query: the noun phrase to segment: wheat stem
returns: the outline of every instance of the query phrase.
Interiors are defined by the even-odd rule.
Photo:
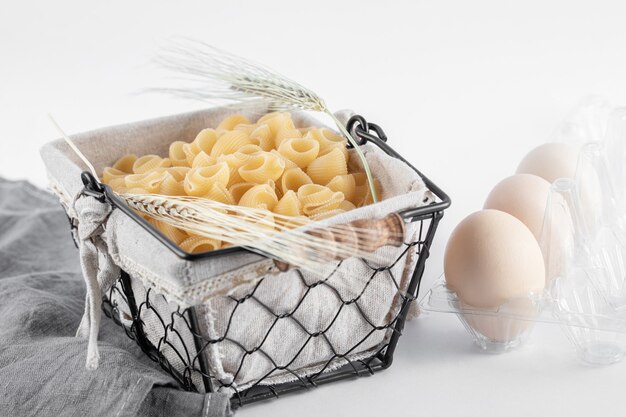
[[[373,177],[371,171],[364,155],[360,147],[356,142],[352,136],[343,125],[336,117],[332,112],[327,109],[325,111],[334,121],[338,128],[351,144],[357,153],[360,159],[364,162],[363,165],[365,171],[372,196],[373,202],[376,203],[378,202],[378,198],[376,190],[374,184]]]

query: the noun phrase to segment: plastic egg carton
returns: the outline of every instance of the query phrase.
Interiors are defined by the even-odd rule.
[[[555,297],[547,291],[543,294],[529,294],[529,296],[510,300],[505,304],[491,309],[478,309],[464,305],[454,292],[447,287],[444,278],[439,279],[420,302],[420,308],[425,311],[455,314],[471,336],[479,350],[488,353],[503,353],[519,347],[528,339],[536,323],[547,323],[561,328],[576,349],[580,359],[590,364],[603,365],[620,361],[626,354],[626,309],[614,309],[606,302],[604,297],[590,281],[588,276],[581,275],[577,277],[558,278],[551,291],[559,295]]]
[[[523,344],[537,322],[550,323],[561,327],[576,349],[580,359],[589,364],[608,364],[620,361],[626,354],[626,109],[612,107],[601,99],[591,98],[582,102],[556,131],[556,139],[581,145],[575,178],[557,180],[552,184],[539,243],[541,247],[546,267],[546,288],[542,293],[509,300],[499,307],[479,309],[465,305],[446,284],[442,276],[419,303],[422,310],[456,314],[481,351],[496,353],[505,352]]]

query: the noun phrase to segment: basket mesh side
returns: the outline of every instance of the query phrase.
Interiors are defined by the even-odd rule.
[[[139,281],[123,275],[105,299],[105,311],[126,329],[129,336],[135,339],[145,352],[178,380],[185,389],[199,392],[225,390],[232,394],[234,404],[239,405],[347,377],[367,375],[388,366],[411,302],[415,299],[434,230],[434,214],[411,224],[415,229],[414,237],[405,243],[398,256],[382,265],[372,265],[363,260],[358,260],[370,272],[359,281],[361,286],[347,290],[330,274],[322,278],[314,278],[297,270],[291,271],[291,279],[298,282],[297,291],[278,295],[278,299],[270,300],[261,297],[263,287],[276,277],[268,276],[210,304],[190,309],[182,309],[150,290],[146,291]],[[392,301],[384,316],[373,319],[367,313],[381,284],[392,288]],[[320,309],[317,322],[301,315],[308,303],[316,304],[316,292],[332,293],[336,307]],[[242,317],[249,321],[248,326],[258,336],[244,340],[234,337],[233,329]],[[282,339],[287,333],[292,340],[297,334],[297,341],[289,343],[285,351],[268,349],[269,341]],[[200,331],[198,324],[207,313],[207,308],[216,318],[210,331]],[[350,346],[340,342],[352,324]],[[244,380],[245,373],[258,376],[251,380]],[[258,320],[250,320],[250,311],[258,315]],[[314,364],[309,361],[312,357],[319,358]],[[254,364],[255,368],[251,374],[249,364]],[[316,349],[316,355],[310,356],[311,349]]]

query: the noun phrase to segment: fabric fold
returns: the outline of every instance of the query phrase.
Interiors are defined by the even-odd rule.
[[[85,310],[77,331],[77,337],[88,338],[88,344],[86,368],[92,370],[97,369],[99,360],[98,336],[102,311],[102,294],[109,290],[120,275],[120,269],[112,260],[103,237],[106,222],[112,210],[111,205],[98,200],[94,197],[78,194],[74,202],[73,207],[78,219],[78,242],[81,267],[84,277],[87,290],[85,301]]]

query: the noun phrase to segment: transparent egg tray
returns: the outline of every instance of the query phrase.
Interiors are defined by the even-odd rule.
[[[596,97],[584,100],[557,130],[555,136],[557,141],[566,141],[580,147],[575,178],[561,178],[552,183],[539,242],[546,266],[546,287],[543,292],[510,299],[504,304],[491,308],[476,308],[466,305],[445,283],[443,276],[420,301],[422,310],[456,314],[481,351],[496,353],[506,352],[523,344],[537,322],[549,323],[560,326],[573,344],[581,360],[589,364],[605,365],[617,362],[626,357],[626,108],[616,108]]]

